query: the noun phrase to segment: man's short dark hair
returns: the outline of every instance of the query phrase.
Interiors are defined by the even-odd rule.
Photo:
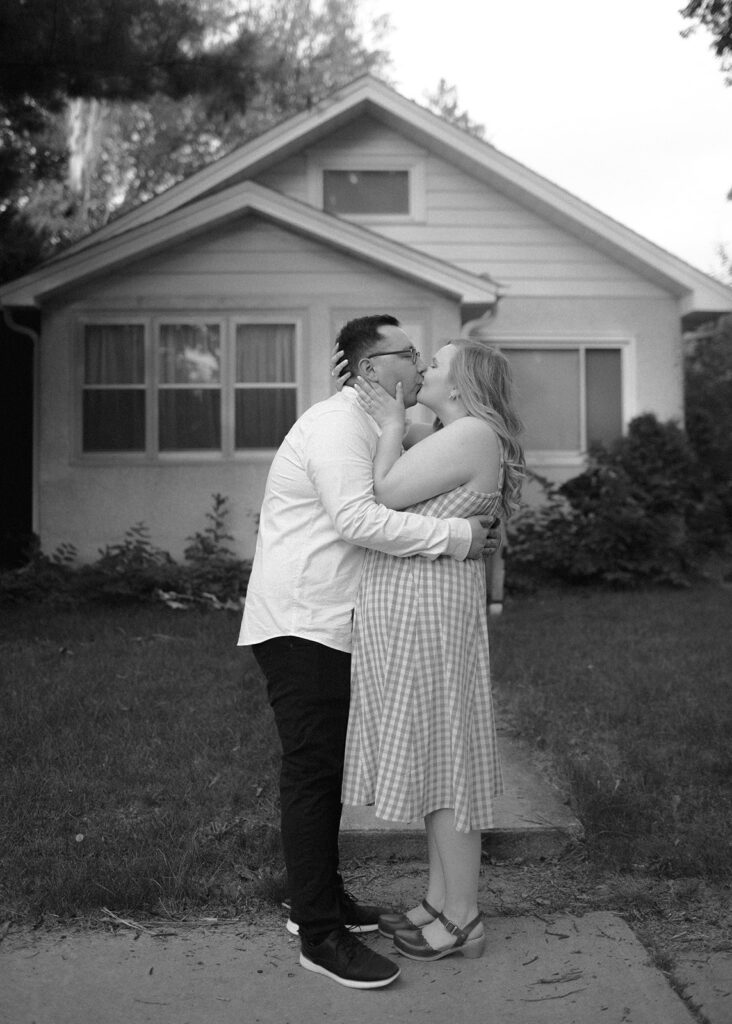
[[[358,366],[359,360],[372,351],[375,343],[381,340],[379,332],[382,327],[390,326],[399,327],[399,322],[396,317],[386,314],[378,314],[353,319],[346,323],[339,333],[336,339],[336,346],[342,350],[349,363],[350,371],[354,378],[358,375]]]

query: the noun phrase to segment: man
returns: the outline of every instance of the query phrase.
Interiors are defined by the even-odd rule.
[[[391,510],[374,502],[373,462],[378,434],[376,423],[358,404],[353,387],[346,385],[339,393],[305,411],[288,434],[272,462],[262,506],[255,557],[248,590],[239,643],[250,646],[263,671],[282,746],[280,787],[282,840],[292,900],[291,918],[299,926],[302,966],[353,988],[378,988],[393,982],[400,972],[396,964],[366,947],[353,932],[375,930],[383,908],[358,905],[344,889],[338,870],[341,781],[350,692],[350,658],[353,609],[365,548],[375,548],[401,557],[478,557],[495,546],[487,537],[488,520],[440,519]],[[426,366],[393,316],[379,315],[352,319],[339,334],[337,344],[349,362],[352,381],[358,375],[377,381],[393,395],[400,381],[406,406],[414,406]]]

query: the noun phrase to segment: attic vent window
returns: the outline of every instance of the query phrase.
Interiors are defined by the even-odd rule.
[[[323,186],[324,211],[337,215],[409,215],[409,172],[405,170],[400,171],[380,170],[324,170]]]

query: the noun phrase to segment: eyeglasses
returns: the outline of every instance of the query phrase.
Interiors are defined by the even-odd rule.
[[[397,355],[409,355],[413,365],[417,362],[420,357],[421,353],[411,346],[407,349],[373,353],[361,358],[373,358],[378,356]]]

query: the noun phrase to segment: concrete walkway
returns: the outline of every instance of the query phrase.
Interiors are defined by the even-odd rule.
[[[316,1024],[400,1024],[429,1022],[487,1024],[694,1024],[696,1018],[668,985],[663,975],[648,964],[647,953],[624,922],[610,913],[593,913],[581,918],[559,917],[547,922],[534,918],[496,918],[486,921],[487,951],[478,961],[453,957],[429,966],[399,958],[402,974],[389,988],[370,992],[350,990],[298,966],[298,942],[281,927],[265,930],[227,926],[214,928],[176,929],[176,935],[72,933],[12,940],[10,948],[1,954],[0,1017],[4,1024]],[[373,936],[367,942],[387,954],[391,943]]]
[[[674,973],[701,1014],[694,1012],[673,990],[664,974],[651,965],[647,951],[622,919],[606,911],[577,916],[488,917],[486,955],[475,961],[455,956],[434,964],[418,964],[394,954],[389,941],[374,934],[365,940],[378,951],[395,957],[401,968],[400,978],[386,989],[368,992],[347,989],[298,966],[299,944],[284,928],[284,914],[273,913],[257,924],[201,922],[194,925],[131,924],[116,931],[9,931],[0,945],[0,1024],[324,1024],[424,1024],[662,1024],[730,1024],[732,1020],[732,954],[689,959]],[[501,741],[507,792],[499,809],[496,832],[485,836],[487,850],[505,856],[543,857],[574,841],[580,828],[556,791],[537,775],[521,745],[504,736]],[[392,828],[361,812],[345,816],[343,843],[347,856],[425,855],[422,826]],[[393,893],[375,883],[372,897],[388,900]]]
[[[548,783],[530,763],[528,749],[509,735],[503,733],[498,736],[504,781],[505,793],[496,803],[494,829],[483,834],[483,851],[499,859],[522,857],[529,859],[554,856],[582,835],[582,828],[557,790]],[[344,808],[341,831],[342,835],[341,850],[345,857],[425,857],[424,825],[421,819],[406,825],[376,819],[371,808]]]

